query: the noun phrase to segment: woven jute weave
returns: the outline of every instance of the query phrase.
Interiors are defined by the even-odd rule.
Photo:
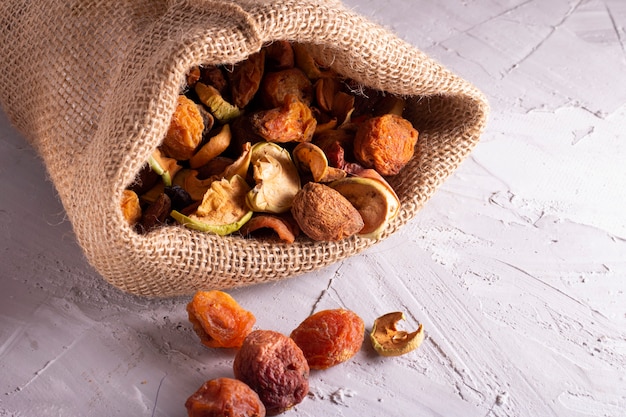
[[[401,212],[384,233],[383,239],[409,221],[475,146],[486,124],[488,105],[479,90],[386,29],[333,0],[231,1],[191,0],[1,0],[0,5],[0,98],[4,111],[40,155],[55,186],[77,238],[89,262],[110,284],[130,293],[152,296],[186,295],[198,289],[224,289],[277,280],[315,270],[355,254],[377,242],[356,237],[337,242],[313,242],[303,238],[290,245],[235,236],[221,237],[170,225],[141,236],[128,226],[119,208],[122,192],[132,181],[165,134],[187,71],[197,64],[235,64],[273,40],[290,40],[310,44],[318,61],[366,86],[409,97],[406,116],[421,133],[415,157],[400,174],[390,179],[401,200]]]

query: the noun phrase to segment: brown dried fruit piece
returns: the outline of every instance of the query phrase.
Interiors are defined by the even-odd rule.
[[[252,115],[250,121],[255,133],[267,141],[272,142],[282,143],[294,141],[301,142],[307,142],[311,140],[314,133],[317,122],[312,113],[310,108],[294,95],[287,95],[282,106],[272,109],[258,112]]]
[[[266,408],[268,415],[273,415],[288,410],[303,400],[309,391],[309,366],[301,350],[292,339],[280,333],[269,330],[257,330],[250,333],[237,353],[234,360],[233,367],[235,377],[249,385],[259,396]]]
[[[240,231],[243,236],[247,236],[261,230],[272,230],[278,237],[281,240],[288,243],[293,243],[298,235],[300,230],[295,222],[292,218],[290,219],[283,215],[260,214],[252,217],[240,230]]]
[[[193,394],[186,400],[185,405],[188,413],[188,417],[263,417],[267,414],[265,408],[258,395],[247,385],[243,382],[232,378],[218,378],[206,382]]]
[[[310,238],[317,241],[336,241],[356,234],[363,228],[364,224],[362,217],[353,205],[337,191],[321,183],[309,182],[295,195],[291,211],[301,230]]]
[[[251,331],[256,319],[252,313],[244,309],[227,293],[216,290],[210,291],[197,291],[187,306],[188,317],[201,341],[205,346],[215,348],[219,347],[230,348],[240,347],[246,337]]]
[[[382,356],[399,356],[418,348],[424,339],[424,331],[421,323],[416,331],[409,333],[402,330],[398,330],[396,326],[399,321],[405,319],[404,313],[400,312],[392,312],[384,315],[376,319],[372,330],[370,334],[370,339],[375,350]]]
[[[202,135],[204,128],[204,121],[196,103],[183,95],[178,96],[177,106],[172,118],[161,148],[166,155],[177,160],[187,160],[192,156],[195,150],[202,140]]]
[[[247,106],[257,92],[263,78],[264,70],[264,64],[265,50],[259,52],[251,55],[245,60],[235,65],[233,72],[229,74],[233,104],[241,108]]]
[[[269,109],[282,106],[287,96],[291,95],[295,96],[301,101],[307,105],[311,104],[313,96],[313,85],[307,76],[299,68],[291,68],[285,70],[267,73],[263,79],[260,89],[261,100],[265,107]]]
[[[332,309],[320,311],[308,317],[291,333],[291,337],[302,350],[311,369],[325,369],[346,361],[351,358],[360,350],[364,337],[364,322],[357,314],[352,311],[344,309]]]
[[[154,202],[151,203],[144,212],[140,222],[137,224],[139,232],[146,233],[165,223],[171,211],[171,199],[165,194],[161,192]]]
[[[395,114],[389,114],[378,117],[372,117],[359,126],[354,140],[354,154],[357,160],[368,168],[375,168],[382,176],[396,175],[406,164],[413,157],[418,136],[418,132],[409,121]]]

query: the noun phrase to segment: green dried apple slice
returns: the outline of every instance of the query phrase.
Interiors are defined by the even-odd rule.
[[[182,169],[182,166],[178,164],[177,160],[173,158],[165,157],[159,149],[155,149],[149,158],[148,162],[151,168],[157,175],[161,176],[163,182],[165,186],[172,186],[172,180],[178,171]]]

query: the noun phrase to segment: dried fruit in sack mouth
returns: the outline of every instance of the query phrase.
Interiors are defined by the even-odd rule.
[[[141,219],[142,215],[142,211],[138,195],[133,191],[127,189],[123,191],[122,199],[121,203],[122,213],[125,219],[129,225],[133,226]]]
[[[379,239],[388,223],[397,216],[400,207],[400,203],[396,195],[389,189],[391,188],[384,180],[380,180],[364,177],[352,176],[332,182],[328,185],[337,191],[347,199],[357,210],[363,219],[364,225],[362,229],[358,232],[360,236],[373,239]]]
[[[259,111],[251,116],[252,127],[259,136],[270,142],[282,143],[293,142],[306,142],[311,141],[314,133],[317,122],[312,113],[310,108],[295,95],[288,94],[281,106],[269,110]]]
[[[355,207],[343,196],[337,191],[326,185],[319,183],[309,182],[301,189],[295,197],[291,211],[300,228],[307,236],[316,241],[336,241],[356,234],[363,228],[364,224],[362,217]]]
[[[358,161],[368,168],[374,168],[383,176],[397,175],[413,156],[418,137],[418,132],[409,121],[395,114],[387,114],[382,116],[370,118],[361,124],[357,131],[354,143],[354,154]]]
[[[421,323],[417,330],[411,333],[397,329],[397,323],[401,320],[405,319],[404,313],[400,312],[392,312],[384,315],[376,319],[372,330],[370,334],[370,339],[373,347],[381,356],[399,356],[407,353],[417,348],[421,344],[424,339],[424,331]]]
[[[311,104],[313,97],[313,85],[311,81],[304,72],[297,68],[292,68],[274,72],[270,72],[266,74],[260,87],[260,98],[264,106],[269,109],[282,106],[288,96],[293,96],[303,103],[308,106]]]
[[[183,95],[179,95],[176,109],[173,115],[166,135],[161,146],[165,155],[176,160],[187,160],[192,156],[196,148],[202,140],[202,133],[204,129],[204,121],[196,103],[190,99]]]
[[[238,348],[251,331],[256,319],[252,313],[244,309],[227,293],[216,290],[210,291],[197,291],[187,306],[188,317],[201,341],[205,346],[213,348]]]
[[[259,396],[266,408],[268,415],[273,415],[287,410],[300,403],[309,392],[309,375],[310,369],[302,351],[291,338],[277,332],[269,330],[255,330],[248,335],[235,357],[233,364],[233,369],[235,377],[249,385]]]
[[[236,379],[228,378],[218,378],[206,382],[193,394],[186,400],[185,405],[189,417],[265,417],[266,413],[265,407],[256,392],[243,382]]]
[[[239,230],[243,236],[248,236],[258,231],[269,230],[273,231],[279,239],[287,243],[293,243],[299,234],[300,230],[293,218],[289,219],[287,216],[283,216],[268,214],[259,214],[254,216]]]
[[[326,369],[346,361],[353,357],[360,349],[364,339],[364,322],[357,314],[352,311],[344,309],[332,309],[320,311],[306,318],[297,328],[293,330],[290,336],[302,350],[311,369]]]
[[[328,159],[323,150],[314,144],[308,142],[304,142],[297,145],[292,152],[294,157],[295,162],[301,172],[311,173],[314,182],[318,182],[325,183],[343,178],[348,174],[344,170],[330,166]]]
[[[238,175],[234,175],[230,180],[225,179],[212,182],[210,187],[205,194],[203,200],[194,213],[187,216],[175,210],[171,212],[171,216],[180,223],[192,229],[203,231],[212,232],[221,235],[226,235],[238,230],[249,220],[253,213],[248,207],[245,200],[247,194],[250,189],[245,180]]]

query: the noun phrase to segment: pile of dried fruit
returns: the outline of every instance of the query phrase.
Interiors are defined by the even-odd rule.
[[[364,322],[355,312],[344,309],[333,309],[320,311],[308,317],[287,336],[273,330],[253,330],[255,316],[241,307],[231,296],[223,291],[198,291],[187,306],[187,311],[195,332],[205,346],[215,348],[225,347],[238,348],[233,363],[234,378],[219,378],[206,381],[185,403],[189,417],[211,416],[230,417],[262,417],[281,413],[300,403],[309,392],[309,369],[326,369],[344,362],[355,356],[361,348],[365,331]],[[421,324],[416,332],[409,333],[396,329],[396,323],[404,317],[403,313],[393,312],[376,319],[370,338],[373,348],[382,356],[399,356],[417,348],[425,337]]]
[[[162,144],[152,155],[134,182],[124,193],[121,207],[126,218],[142,234],[169,222],[177,222],[193,229],[224,235],[238,231],[245,237],[265,231],[285,242],[293,242],[301,231],[312,240],[338,240],[355,234],[378,239],[390,220],[397,215],[400,204],[398,197],[384,177],[397,175],[414,155],[419,132],[402,115],[405,103],[402,98],[363,87],[329,69],[320,66],[303,45],[277,40],[234,66],[201,66],[191,70]]]

